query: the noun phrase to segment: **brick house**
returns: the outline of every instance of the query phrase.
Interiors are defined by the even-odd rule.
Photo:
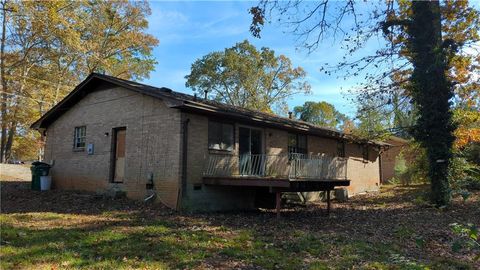
[[[122,190],[129,198],[142,199],[154,192],[156,200],[174,209],[207,210],[247,209],[254,207],[265,198],[277,199],[278,208],[281,192],[301,192],[331,190],[338,186],[345,186],[350,194],[378,190],[380,183],[379,153],[387,144],[369,141],[361,141],[338,131],[291,119],[244,109],[176,92],[166,88],[158,88],[109,76],[92,73],[60,102],[31,126],[46,136],[45,155],[44,160],[52,165],[51,173],[54,188],[106,192],[110,190]]]

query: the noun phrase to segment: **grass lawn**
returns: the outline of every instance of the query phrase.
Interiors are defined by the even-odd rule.
[[[345,203],[334,203],[332,214],[326,218],[324,204],[284,210],[281,219],[277,220],[273,212],[266,211],[238,213],[181,214],[170,211],[158,205],[145,206],[138,202],[100,198],[88,193],[61,191],[35,192],[28,189],[28,182],[14,181],[1,181],[1,234],[0,265],[2,269],[233,269],[480,269],[480,262],[474,260],[477,251],[463,249],[457,252],[452,252],[451,245],[455,238],[449,227],[452,222],[480,224],[480,193],[475,194],[465,202],[458,197],[450,208],[440,210],[431,207],[422,199],[426,186],[405,187],[383,187],[381,193],[358,196]]]

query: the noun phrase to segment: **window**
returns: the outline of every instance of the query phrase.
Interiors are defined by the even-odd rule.
[[[340,141],[338,142],[337,143],[337,156],[340,157],[345,157],[345,142]]]
[[[74,134],[74,149],[83,149],[85,148],[86,134],[86,126],[83,126],[79,127],[75,127]]]
[[[288,138],[288,151],[291,158],[294,155],[300,154],[305,155],[307,154],[307,137],[306,135],[289,133]]]
[[[208,132],[208,145],[209,149],[218,150],[229,151],[233,151],[233,140],[234,142],[233,135],[233,125],[231,124],[224,123],[212,121],[209,121]]]
[[[369,156],[369,152],[368,145],[363,145],[362,150],[362,154],[364,162],[368,162]]]

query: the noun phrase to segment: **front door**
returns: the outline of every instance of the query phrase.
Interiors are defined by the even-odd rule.
[[[125,173],[125,156],[126,134],[126,129],[124,128],[118,128],[120,129],[115,129],[115,135],[114,133],[115,138],[114,159],[115,157],[114,168],[114,176],[113,181],[116,182],[122,182],[124,181]]]
[[[263,154],[262,147],[263,147],[262,132],[261,130],[248,128],[244,127],[239,127],[239,155],[240,175],[260,175],[264,173],[265,158]]]

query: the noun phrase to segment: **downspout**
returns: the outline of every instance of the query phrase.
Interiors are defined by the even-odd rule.
[[[380,147],[379,148],[379,165],[380,181],[380,185],[383,185],[384,183],[384,179],[383,170],[382,159],[384,152],[388,150],[388,148]]]
[[[382,158],[383,152],[381,151],[379,151],[379,164],[380,180],[379,178],[380,182],[380,186],[381,185],[385,184],[383,182],[383,177],[382,162]]]
[[[181,170],[181,189],[179,193],[180,197],[179,202],[180,207],[181,205],[181,201],[186,197],[187,183],[187,173],[188,151],[188,124],[190,120],[189,117],[182,122],[182,155],[181,159],[182,163]]]

